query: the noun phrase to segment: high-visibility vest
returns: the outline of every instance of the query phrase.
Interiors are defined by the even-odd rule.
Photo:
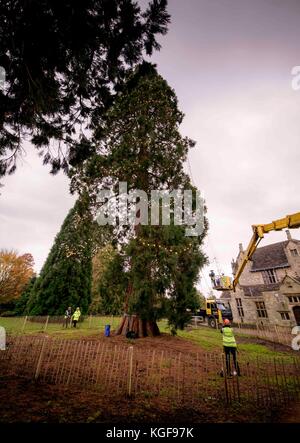
[[[224,288],[229,288],[231,284],[231,282],[230,277],[226,276],[221,276],[221,286]]]
[[[76,310],[73,315],[73,320],[74,320],[78,321],[81,314],[82,313],[78,310]]]
[[[232,330],[231,328],[227,326],[222,328],[223,340],[223,346],[228,347],[237,347],[236,341]]]

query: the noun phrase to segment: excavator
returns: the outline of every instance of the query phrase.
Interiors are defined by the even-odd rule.
[[[214,275],[214,271],[211,271],[209,275],[213,284],[213,289],[220,291],[235,291],[241,275],[247,263],[252,257],[258,245],[264,236],[266,234],[272,231],[279,231],[283,229],[288,228],[292,229],[300,227],[300,212],[290,215],[267,224],[262,224],[252,225],[253,234],[243,258],[239,265],[234,277],[233,281],[231,281],[231,278],[223,274],[218,276]]]

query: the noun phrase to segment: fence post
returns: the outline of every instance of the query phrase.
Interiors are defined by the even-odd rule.
[[[25,330],[25,326],[27,321],[28,316],[26,315],[24,319],[24,321],[22,327],[21,333],[23,334],[24,330]]]
[[[159,368],[159,376],[158,391],[158,395],[160,395],[161,389],[161,372],[163,371],[161,371],[163,359],[164,351],[161,351],[160,365]]]
[[[49,320],[49,314],[46,319],[46,321],[44,327],[44,332],[46,332]]]
[[[286,399],[285,400],[285,404],[287,404],[290,398],[289,386],[288,385],[285,371],[284,362],[282,358],[280,360],[282,369],[284,385],[284,391]]]
[[[222,365],[224,380],[225,388],[226,402],[228,405],[229,401],[228,389],[227,374],[225,358],[224,354],[222,354]]]
[[[92,319],[91,315],[89,315],[89,330],[91,327],[91,319]]]
[[[130,346],[129,349],[129,366],[128,383],[128,396],[131,397],[132,391],[132,381],[133,363],[133,346]]]
[[[44,350],[46,339],[44,338],[42,345],[42,346],[39,357],[36,369],[34,379],[35,377],[35,381],[38,377],[40,372],[42,360]]]

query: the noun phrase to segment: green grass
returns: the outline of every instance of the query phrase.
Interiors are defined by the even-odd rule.
[[[76,329],[72,327],[64,328],[61,323],[53,323],[49,322],[45,332],[45,327],[46,317],[42,318],[42,322],[34,322],[29,319],[26,322],[24,326],[25,317],[0,317],[0,326],[3,326],[6,330],[7,334],[13,335],[22,333],[26,335],[31,334],[37,334],[46,332],[47,335],[52,335],[58,337],[72,339],[72,338],[76,339],[82,337],[94,336],[100,334],[104,334],[105,325],[110,324],[112,331],[117,328],[121,320],[121,316],[95,316],[89,317],[87,316],[83,321],[78,323]],[[158,324],[161,332],[169,332],[167,320],[161,320]]]
[[[69,327],[67,329],[63,327],[61,323],[48,323],[46,330],[46,333],[49,335],[73,337],[93,335],[104,332],[105,325],[110,324],[112,330],[116,328],[120,321],[121,317],[88,317],[83,321],[78,323],[76,329]],[[0,326],[3,326],[8,334],[18,334],[23,332],[23,334],[32,334],[41,333],[45,331],[46,316],[42,322],[33,322],[28,319],[24,325],[25,317],[0,317]]]
[[[201,328],[188,331],[189,330],[178,331],[178,336],[182,338],[193,342],[203,349],[210,351],[214,350],[222,352],[223,348],[222,341],[222,336],[219,330],[215,330],[208,327],[201,327]],[[286,363],[292,362],[293,356],[288,352],[277,351],[270,348],[269,346],[255,343],[255,337],[253,337],[253,343],[239,343],[239,338],[237,335],[238,350],[242,356],[247,358],[249,360],[253,360],[259,357],[260,359],[269,359],[275,357],[282,357]]]
[[[206,350],[210,350],[219,348],[222,349],[222,336],[220,332],[211,328],[206,327],[202,327],[198,329],[178,331],[178,336],[191,341],[197,344],[202,348]]]

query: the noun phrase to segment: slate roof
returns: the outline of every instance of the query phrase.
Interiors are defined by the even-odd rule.
[[[251,285],[240,285],[240,287],[243,291],[245,296],[254,296],[252,297],[261,296],[262,292],[275,291],[279,290],[281,285],[282,285],[283,281],[286,277],[281,281],[276,283],[269,284]],[[289,277],[293,280],[298,283],[300,283],[300,277],[298,277],[287,275]]]
[[[280,242],[258,248],[255,252],[252,257],[252,263],[251,272],[254,272],[263,270],[280,268],[289,267],[288,260],[284,250],[288,244],[289,240]],[[300,243],[300,240],[293,240],[293,242]]]
[[[262,292],[274,291],[279,290],[281,284],[282,283],[279,282],[270,284],[252,285],[240,285],[240,287],[243,291],[245,296],[254,296],[254,297],[262,295]]]

